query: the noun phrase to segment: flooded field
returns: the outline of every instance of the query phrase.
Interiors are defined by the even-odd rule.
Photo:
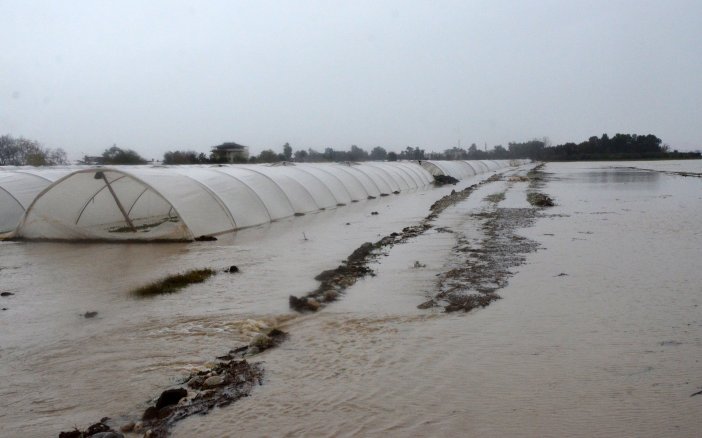
[[[271,326],[290,333],[287,342],[250,360],[263,362],[264,381],[249,397],[204,416],[189,417],[172,428],[172,436],[616,436],[700,436],[702,396],[690,396],[702,389],[702,224],[702,178],[670,172],[702,173],[702,163],[697,162],[548,163],[537,188],[524,177],[531,167],[506,171],[500,180],[479,185],[466,200],[442,211],[427,231],[405,242],[384,249],[369,266],[375,272],[349,287],[340,299],[316,313],[300,314],[289,309],[288,295],[301,296],[317,288],[316,274],[335,267],[365,241],[372,242],[420,222],[439,198],[485,179],[488,175],[443,188],[377,199],[240,232],[217,241],[188,244],[77,244],[0,242],[0,290],[14,294],[1,297],[0,328],[0,395],[5,403],[0,415],[0,436],[57,436],[59,431],[86,426],[108,415],[118,423],[132,421],[165,389]],[[522,252],[520,262],[491,269],[499,274],[491,284],[476,282],[465,287],[469,294],[488,288],[501,297],[485,308],[447,313],[437,297],[448,273],[480,261],[475,255],[508,231],[512,242],[534,242],[534,251]],[[236,264],[240,273],[224,273],[174,294],[144,299],[133,296],[130,290],[156,279],[188,269],[209,267],[221,270]],[[502,226],[486,228],[490,215],[532,210],[525,195],[534,189],[549,195],[557,205],[533,211],[533,220],[507,230]],[[437,306],[417,307],[433,299]]]

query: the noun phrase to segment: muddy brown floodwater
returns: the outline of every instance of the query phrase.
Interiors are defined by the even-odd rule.
[[[443,210],[422,233],[379,251],[369,265],[375,275],[359,278],[318,312],[300,314],[289,308],[289,295],[303,296],[318,288],[317,274],[336,267],[364,242],[374,242],[425,220],[435,200],[485,180],[490,175],[433,190],[380,199],[241,232],[214,242],[134,245],[33,243],[0,243],[0,288],[4,293],[0,315],[0,436],[57,436],[59,431],[85,427],[108,415],[117,425],[134,420],[166,388],[176,386],[186,376],[210,370],[217,358],[278,326],[289,338],[278,347],[246,359],[265,370],[262,385],[253,387],[250,395],[205,416],[191,416],[172,426],[172,436],[583,436],[696,437],[701,433],[702,386],[702,225],[702,178],[679,174],[702,173],[701,162],[548,163],[539,187],[532,187],[526,175],[531,166],[505,172],[499,180],[479,184],[466,199]],[[222,268],[238,265],[239,274],[222,274],[174,294],[136,300],[129,290],[169,274],[202,267]],[[453,287],[460,294],[500,294],[488,307],[447,313],[440,293]],[[526,199],[535,189],[553,199],[555,206],[535,209]],[[491,257],[481,255],[491,244],[500,249]],[[467,277],[446,275],[462,270]],[[431,300],[438,306],[420,306]]]

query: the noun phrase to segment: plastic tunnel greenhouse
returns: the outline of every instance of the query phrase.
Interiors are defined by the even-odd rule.
[[[13,170],[6,170],[0,171],[0,234],[13,231],[17,226],[29,206],[38,194],[53,182],[71,172],[71,169],[46,169],[38,170],[34,168],[13,168]]]
[[[131,166],[66,169],[40,180],[37,175],[0,172],[0,193],[10,193],[0,200],[4,230],[14,230],[13,237],[25,239],[76,240],[191,240],[201,236],[212,236],[285,218],[338,207],[372,198],[423,189],[432,185],[434,175],[445,174],[460,179],[507,166],[508,162],[423,161],[421,165],[416,162],[319,163],[285,163],[269,165],[184,166],[164,167]]]

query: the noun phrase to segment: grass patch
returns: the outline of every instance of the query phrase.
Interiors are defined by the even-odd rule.
[[[498,192],[500,193],[495,193],[487,196],[483,199],[486,201],[497,204],[505,199],[505,192]]]
[[[205,281],[216,273],[214,270],[207,268],[201,269],[189,270],[184,273],[172,275],[147,285],[134,290],[133,294],[140,297],[146,297],[163,294],[173,293],[191,284],[197,283],[201,283]]]

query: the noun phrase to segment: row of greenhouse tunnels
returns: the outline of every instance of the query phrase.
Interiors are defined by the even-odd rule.
[[[141,166],[38,168],[1,168],[0,173],[0,234],[4,238],[33,240],[188,241],[204,236],[213,236],[286,218],[334,208],[379,197],[397,195],[410,191],[427,190],[434,186],[434,176],[443,175],[460,180],[483,173],[523,164],[523,161],[483,160],[479,161],[437,161],[338,163],[284,163],[272,165],[172,166]]]

